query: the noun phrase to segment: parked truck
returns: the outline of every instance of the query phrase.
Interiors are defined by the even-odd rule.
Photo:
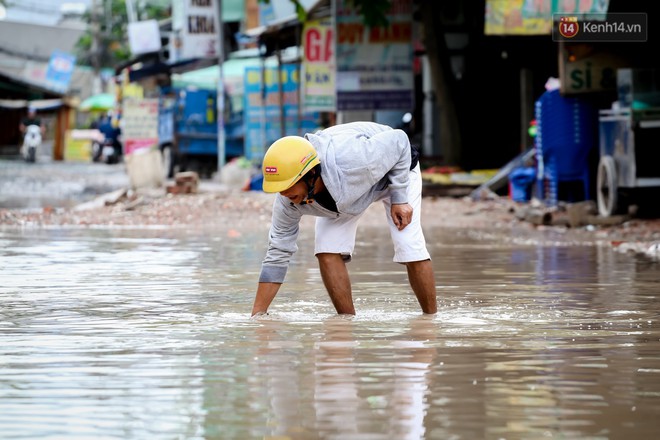
[[[161,91],[159,110],[159,136],[165,167],[168,177],[172,177],[176,171],[197,171],[202,178],[209,178],[217,171],[218,157],[218,136],[217,91],[195,88],[166,88]],[[233,111],[231,99],[225,95],[224,128],[226,162],[244,154],[244,138],[243,111]]]

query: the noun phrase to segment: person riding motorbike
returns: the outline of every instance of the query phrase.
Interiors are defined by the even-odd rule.
[[[112,115],[108,113],[99,124],[98,129],[104,136],[105,140],[102,145],[102,149],[101,154],[107,163],[117,163],[122,155],[123,153],[120,138],[121,131],[116,121],[113,121]]]
[[[44,131],[44,127],[40,118],[37,117],[36,110],[30,106],[27,116],[20,121],[19,129],[23,138],[21,146],[21,154],[24,159],[29,162],[34,162],[36,159],[36,155],[41,144]]]

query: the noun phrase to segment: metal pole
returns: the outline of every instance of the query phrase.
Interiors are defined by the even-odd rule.
[[[91,30],[92,34],[91,49],[91,61],[93,69],[93,79],[92,94],[98,94],[105,90],[104,84],[102,82],[101,73],[101,55],[104,48],[102,42],[99,7],[101,6],[98,2],[98,0],[92,0],[91,9]]]
[[[532,71],[527,68],[522,68],[520,71],[520,106],[521,110],[520,133],[520,151],[523,152],[530,146],[531,139],[528,133],[529,122],[534,119],[533,87],[532,82]]]
[[[217,171],[219,176],[226,162],[226,158],[224,120],[224,110],[225,106],[224,97],[224,76],[223,72],[224,52],[224,34],[223,25],[222,0],[217,0],[218,6],[218,36],[219,44],[218,61],[219,77],[217,87],[217,119],[218,143],[217,148],[218,152],[217,163]]]
[[[302,76],[302,64],[304,56],[301,53],[301,28],[296,27],[296,32],[297,63],[296,67],[298,77],[297,88],[297,127],[298,135],[302,136],[304,135],[303,128],[302,91],[302,85],[304,82]]]
[[[265,55],[261,55],[261,101],[260,124],[261,144],[262,148],[260,156],[260,161],[262,160],[266,150],[268,147],[267,143],[268,141],[266,129],[266,123],[267,119],[266,110],[266,83],[267,75],[266,68]]]
[[[282,60],[281,51],[278,46],[276,53],[277,57],[277,78],[279,101],[280,123],[280,136],[283,137],[286,135],[285,117],[284,108],[284,96],[282,80]]]
[[[125,3],[127,11],[128,20],[129,22],[133,22],[137,21],[137,18],[135,10],[133,3],[133,0],[126,0]]]

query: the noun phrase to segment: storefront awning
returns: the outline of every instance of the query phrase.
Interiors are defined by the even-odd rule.
[[[22,100],[20,99],[16,100],[0,99],[0,108],[5,109],[15,109],[32,108],[38,111],[51,110],[59,108],[65,103],[60,99],[28,100]]]
[[[16,98],[19,99],[38,99],[61,98],[63,94],[49,89],[42,85],[25,81],[9,73],[0,71],[0,96],[6,99]]]

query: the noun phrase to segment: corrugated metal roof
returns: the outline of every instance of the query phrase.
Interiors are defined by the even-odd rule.
[[[31,58],[43,61],[48,61],[53,51],[58,50],[68,52],[72,52],[77,42],[84,33],[84,29],[78,29],[0,20],[0,50],[9,51],[15,54],[23,54],[27,58]]]

